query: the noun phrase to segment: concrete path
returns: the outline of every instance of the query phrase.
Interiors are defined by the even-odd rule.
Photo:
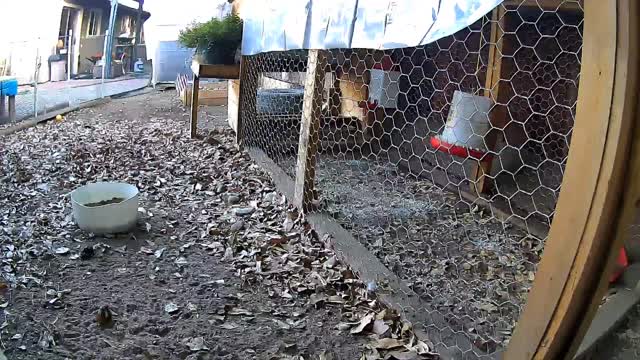
[[[104,96],[110,96],[138,89],[146,86],[149,82],[149,78],[134,78],[117,81],[105,82],[103,95],[100,83],[83,86],[77,86],[74,81],[63,83],[51,83],[40,85],[37,93],[38,111],[38,115],[63,107],[77,105],[84,102],[94,100]],[[16,117],[17,121],[30,117],[34,115],[34,92],[32,88],[16,96]]]

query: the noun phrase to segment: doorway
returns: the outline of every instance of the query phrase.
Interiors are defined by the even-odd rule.
[[[56,45],[56,52],[57,58],[66,62],[66,68],[65,72],[68,79],[77,74],[79,65],[79,55],[81,20],[82,9],[80,9],[68,6],[64,6],[62,10],[57,44]]]

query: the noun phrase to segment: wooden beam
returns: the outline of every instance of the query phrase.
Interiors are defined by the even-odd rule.
[[[616,217],[630,135],[631,119],[619,116],[619,112],[626,110],[619,99],[626,96],[620,72],[616,72],[616,54],[623,57],[629,55],[617,48],[618,15],[616,2],[591,0],[585,3],[583,53],[576,119],[566,168],[555,216],[531,292],[505,355],[505,359],[560,359],[567,355],[572,341],[580,341],[574,332],[585,310],[584,301],[591,301],[591,297],[585,298],[594,278],[589,275],[592,271],[600,272],[602,268],[596,265],[603,258],[602,244],[607,243],[612,229],[611,225]],[[616,100],[621,109],[613,109],[612,105]]]
[[[4,117],[5,115],[6,98],[5,96],[0,94],[0,118]]]
[[[506,82],[501,83],[501,76],[504,72],[502,60],[502,55],[505,49],[509,44],[504,41],[503,33],[507,24],[505,10],[503,6],[498,6],[492,11],[490,43],[487,72],[485,80],[485,85],[484,96],[492,98],[495,103],[500,102],[506,103],[505,94],[500,88],[507,85]],[[474,166],[470,180],[470,187],[472,192],[479,194],[485,193],[489,191],[491,180],[489,177],[492,166],[493,157],[488,156],[481,161],[477,162]],[[506,110],[502,107],[498,107],[491,112],[490,116],[490,120],[493,127],[485,137],[486,146],[489,151],[493,151],[499,139],[506,124]]]
[[[584,0],[580,0],[579,2],[569,2],[565,0],[504,0],[504,5],[511,8],[521,6],[519,7],[540,8],[547,11],[556,11],[557,9],[575,11],[582,11],[584,4]]]
[[[314,200],[315,188],[314,190],[316,158],[318,154],[317,150],[319,141],[320,123],[321,111],[323,99],[324,80],[327,61],[327,56],[325,51],[319,50],[310,50],[309,52],[303,104],[303,109],[300,132],[296,175],[294,204],[304,212],[311,207]]]
[[[196,138],[197,134],[198,110],[199,105],[198,101],[199,89],[199,77],[194,74],[192,93],[191,108],[190,135],[191,139]]]
[[[613,271],[618,254],[636,217],[640,203],[640,149],[637,107],[639,58],[638,53],[639,41],[637,19],[639,13],[637,0],[617,0],[617,14],[612,11],[612,17],[617,27],[617,36],[613,98],[611,106],[609,132],[613,136],[605,151],[603,165],[601,169],[599,181],[604,189],[596,193],[594,205],[602,209],[601,216],[589,219],[583,240],[578,252],[554,318],[542,342],[547,345],[537,351],[536,359],[554,359],[564,357],[570,360],[577,350],[608,288],[610,275]]]
[[[16,97],[14,96],[9,96],[8,99],[8,117],[10,122],[15,122],[16,118]]]
[[[194,60],[191,65],[191,69],[194,74],[201,78],[207,78],[230,79],[238,79],[240,74],[240,64],[232,65],[210,64],[201,64]]]

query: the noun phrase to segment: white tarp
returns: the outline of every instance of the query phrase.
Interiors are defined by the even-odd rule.
[[[301,49],[362,48],[384,49],[410,47],[427,44],[454,33],[472,24],[500,4],[503,0],[245,0],[243,7],[244,30],[242,50],[244,55],[251,55],[262,52]]]

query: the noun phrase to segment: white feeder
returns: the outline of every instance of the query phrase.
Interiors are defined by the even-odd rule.
[[[490,98],[466,93],[455,90],[451,107],[443,133],[431,138],[431,145],[436,149],[447,152],[453,155],[464,157],[470,157],[481,159],[488,150],[485,143],[484,139],[491,127],[489,120],[488,114],[491,109],[493,102]]]
[[[139,196],[139,192],[136,186],[124,183],[114,182],[99,182],[85,185],[75,190],[71,193],[71,197],[74,220],[81,229],[97,234],[105,234],[122,232],[126,232],[136,225],[138,213]]]

